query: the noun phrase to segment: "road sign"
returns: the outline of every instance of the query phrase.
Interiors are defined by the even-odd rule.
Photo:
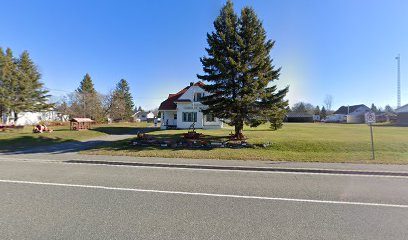
[[[365,117],[366,123],[371,124],[376,122],[376,120],[375,113],[373,112],[367,112],[365,115]]]
[[[374,142],[373,135],[372,124],[376,122],[375,112],[367,112],[365,115],[365,119],[367,124],[369,124],[370,128],[371,142],[372,158],[374,161],[375,157]]]

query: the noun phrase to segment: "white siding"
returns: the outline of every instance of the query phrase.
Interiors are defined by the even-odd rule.
[[[146,116],[147,119],[154,119],[154,113],[153,112],[149,112]]]
[[[195,123],[195,128],[203,128],[203,115],[199,107],[195,106],[198,104],[195,104],[194,108],[193,105],[191,103],[178,103],[177,106],[177,127],[185,129],[190,128],[190,126],[194,123],[192,122],[183,122],[183,112],[193,112],[197,113],[197,120]]]
[[[161,129],[165,129],[165,126],[168,125],[174,125],[174,127],[177,123],[177,120],[174,120],[174,114],[177,114],[177,111],[173,110],[175,111],[162,111],[161,125]]]
[[[332,114],[334,115],[330,115],[326,117],[326,122],[344,122],[346,119],[346,115],[342,114]]]
[[[181,95],[178,99],[186,99],[192,102],[176,102],[177,106],[177,110],[173,111],[161,111],[163,118],[161,122],[161,128],[165,129],[167,119],[171,118],[168,124],[173,125],[172,119],[173,113],[177,113],[177,119],[174,123],[179,129],[186,129],[190,128],[193,122],[183,122],[183,113],[192,112],[197,114],[197,118],[195,124],[195,128],[199,129],[202,128],[222,128],[223,124],[220,120],[216,118],[214,122],[207,122],[203,117],[202,109],[207,107],[199,102],[194,102],[194,94],[202,92],[203,96],[208,96],[209,93],[205,91],[201,87],[197,86],[191,86],[185,93]]]
[[[3,116],[3,120],[6,124],[25,125],[35,125],[43,121],[47,122],[48,121],[68,121],[68,116],[66,115],[59,114],[58,112],[54,111],[48,111],[44,112],[24,112],[18,113],[18,117],[16,121],[12,118],[9,116],[5,115]]]
[[[179,99],[190,99],[192,102],[194,98],[194,93],[204,93],[204,96],[207,96],[208,94],[208,92],[204,91],[205,90],[198,86],[193,86],[189,88],[184,94],[179,97]]]

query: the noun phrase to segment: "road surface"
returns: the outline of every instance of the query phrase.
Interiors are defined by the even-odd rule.
[[[212,169],[195,169],[156,167],[113,166],[69,163],[58,161],[21,161],[3,156],[0,162],[0,225],[1,239],[406,239],[408,235],[408,177],[274,172],[232,171]]]

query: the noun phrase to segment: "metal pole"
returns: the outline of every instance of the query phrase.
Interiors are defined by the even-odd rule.
[[[373,134],[372,125],[370,122],[370,126],[371,140],[372,155],[372,160],[375,160],[375,156],[374,147]]]
[[[397,58],[396,56],[397,64],[397,107],[399,108],[401,105],[401,94],[400,83],[401,85],[400,78],[400,54],[398,54]]]

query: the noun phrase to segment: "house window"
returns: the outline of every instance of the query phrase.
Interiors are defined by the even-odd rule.
[[[176,120],[177,118],[177,114],[174,114],[173,119]]]
[[[202,98],[204,95],[203,93],[194,93],[194,102],[200,102]]]
[[[183,122],[196,122],[197,120],[197,112],[183,112]]]
[[[215,122],[215,118],[213,114],[207,114],[206,117],[206,121],[209,122]]]

